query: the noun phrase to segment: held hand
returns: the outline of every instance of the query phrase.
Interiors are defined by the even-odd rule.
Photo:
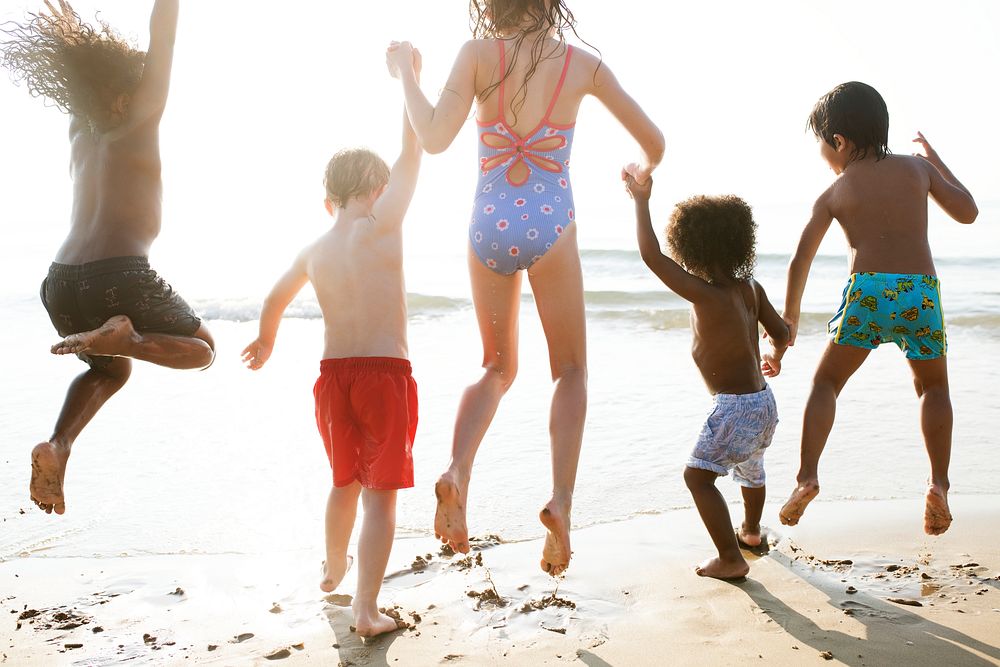
[[[781,370],[781,359],[772,350],[771,352],[762,353],[760,365],[762,374],[766,377],[775,377],[779,375]]]
[[[790,347],[794,345],[796,339],[798,326],[798,318],[792,318],[783,314],[782,318],[785,322],[788,328],[789,334],[789,339],[788,346]]]
[[[941,160],[937,153],[926,139],[922,133],[918,131],[917,133],[917,137],[912,140],[915,143],[919,144],[923,150],[923,153],[913,153],[917,157],[926,160],[936,167],[942,164]]]
[[[413,46],[408,42],[400,42],[392,41],[386,51],[386,62],[390,75],[394,78],[400,78],[404,68],[415,69],[415,58],[419,58],[419,56],[415,56]]]
[[[622,180],[625,182],[626,190],[632,199],[642,201],[648,201],[651,195],[651,191],[653,182],[651,178],[647,176],[646,180],[642,183],[638,182],[630,168],[637,167],[635,164],[631,164],[622,169]]]
[[[241,359],[248,369],[256,371],[260,369],[268,360],[272,352],[273,344],[267,344],[263,342],[258,338],[247,346],[243,351],[241,355]]]

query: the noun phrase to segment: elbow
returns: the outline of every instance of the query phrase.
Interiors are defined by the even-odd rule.
[[[656,128],[655,132],[644,148],[652,165],[658,165],[662,160],[665,154],[666,145],[664,136],[660,130]]]
[[[973,203],[970,209],[963,217],[958,220],[961,224],[965,224],[968,225],[974,223],[978,217],[979,211],[978,207]]]
[[[441,154],[448,148],[448,144],[442,142],[428,141],[422,144],[424,152],[433,155]]]
[[[640,256],[643,261],[651,269],[658,259],[662,258],[662,254],[657,247],[640,246]]]

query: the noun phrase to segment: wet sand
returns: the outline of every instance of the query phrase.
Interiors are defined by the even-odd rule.
[[[757,660],[771,664],[922,665],[1000,665],[1000,496],[954,496],[955,523],[944,537],[923,535],[921,500],[812,503],[800,525],[789,529],[777,523],[778,503],[765,508],[769,547],[745,552],[752,570],[744,582],[727,583],[696,577],[692,566],[711,553],[710,541],[692,508],[583,529],[574,534],[575,557],[566,577],[557,582],[537,569],[542,540],[505,544],[498,535],[475,541],[471,556],[449,554],[431,539],[398,539],[381,599],[407,628],[365,644],[351,631],[350,596],[356,579],[352,570],[339,592],[325,597],[318,589],[318,555],[299,551],[273,555],[179,555],[97,559],[24,557],[0,563],[0,661],[11,665],[198,664],[486,665],[491,664],[698,665]]]

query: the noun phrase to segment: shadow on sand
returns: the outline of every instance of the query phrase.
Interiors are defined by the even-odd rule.
[[[821,652],[847,644],[855,644],[847,654],[834,649],[834,658],[850,666],[904,664],[920,656],[933,656],[935,663],[951,667],[995,665],[1000,658],[1000,649],[906,610],[897,605],[859,591],[848,596],[839,580],[824,581],[815,575],[811,576],[812,568],[800,565],[783,553],[771,551],[770,558],[827,596],[829,604],[865,626],[866,637],[860,640],[848,634],[823,628],[776,597],[762,583],[752,580],[732,584],[749,596],[765,614],[801,643]]]

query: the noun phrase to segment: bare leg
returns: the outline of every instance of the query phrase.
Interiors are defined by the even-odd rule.
[[[920,401],[921,427],[931,466],[931,473],[926,497],[925,520],[925,532],[930,535],[938,535],[946,532],[952,521],[947,499],[950,484],[948,474],[951,452],[953,416],[949,389],[946,357],[931,360],[909,360],[914,377],[914,385]]]
[[[726,580],[744,578],[749,571],[749,566],[740,551],[725,501],[715,484],[718,475],[710,471],[688,467],[684,470],[684,480],[692,495],[700,515],[720,556],[705,561],[695,569],[698,575]]]
[[[127,357],[174,369],[197,369],[209,367],[214,359],[214,341],[204,324],[192,337],[136,332],[127,316],[119,315],[111,318],[100,327],[91,331],[71,335],[51,348],[52,353],[59,355],[85,353],[92,355]]]
[[[549,425],[553,474],[553,489],[551,498],[540,513],[540,520],[547,530],[540,566],[555,577],[565,571],[572,556],[570,536],[572,502],[587,410],[587,366],[585,309],[581,266],[576,239],[576,225],[571,225],[551,250],[529,270],[528,275],[547,342],[552,376],[555,384],[551,406]]]
[[[124,386],[131,373],[131,361],[123,358],[116,358],[99,370],[91,369],[78,376],[70,385],[53,434],[49,441],[38,444],[32,452],[32,473],[30,485],[31,498],[39,508],[48,513],[64,514],[65,510],[64,481],[67,463],[73,444],[83,429],[93,418],[108,399]]]
[[[365,639],[397,629],[396,621],[378,610],[377,598],[384,576],[393,541],[395,528],[396,490],[383,490],[363,489],[361,493],[364,509],[364,515],[358,550],[359,568],[357,593],[352,605],[357,633]]]
[[[362,487],[356,480],[353,484],[345,487],[333,487],[328,498],[325,521],[326,543],[326,559],[323,565],[323,574],[320,587],[324,592],[331,593],[336,589],[353,563],[353,558],[346,553],[355,522],[358,501]]]
[[[474,303],[483,344],[483,377],[464,391],[456,417],[451,460],[448,470],[441,475],[435,487],[438,502],[435,518],[435,534],[459,553],[469,553],[466,511],[469,484],[475,455],[495,414],[500,401],[511,385],[517,372],[518,316],[520,301],[521,278],[520,272],[506,277],[486,268],[470,248],[468,257]]]
[[[804,412],[800,459],[800,469],[797,476],[797,486],[779,513],[780,521],[786,525],[796,525],[804,512],[806,507],[819,493],[818,463],[834,423],[837,398],[848,380],[860,367],[871,350],[850,346],[840,345],[830,342],[820,361],[815,374],[811,391]]]
[[[752,547],[758,546],[762,543],[760,522],[766,497],[766,487],[752,488],[741,485],[745,515],[744,522],[738,530],[738,538],[745,544]]]

